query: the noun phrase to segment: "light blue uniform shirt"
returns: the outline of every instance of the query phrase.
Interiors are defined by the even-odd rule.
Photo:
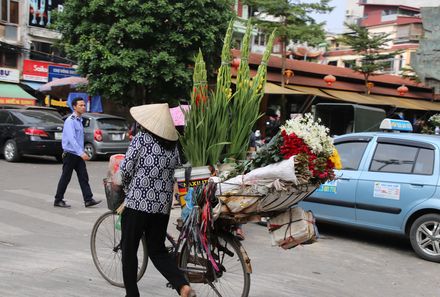
[[[82,118],[73,113],[65,120],[64,125],[62,137],[62,147],[65,152],[68,152],[79,156],[83,155],[84,151],[84,129],[82,123]]]

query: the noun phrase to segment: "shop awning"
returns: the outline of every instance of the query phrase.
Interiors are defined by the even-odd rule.
[[[321,91],[321,90],[317,88],[301,86],[291,85],[287,85],[286,88],[301,92],[304,94],[312,95],[325,98],[335,99],[334,97]]]
[[[395,104],[394,103],[386,102],[386,101],[375,98],[369,95],[365,95],[354,92],[351,92],[336,90],[325,89],[324,91],[329,94],[338,99],[342,101],[361,104],[374,105],[386,105],[395,106]]]
[[[371,98],[372,97],[383,102],[386,102],[393,105],[398,108],[416,110],[431,110],[428,108],[424,105],[425,101],[412,99],[408,99],[391,96],[375,95],[371,95]]]
[[[35,105],[35,103],[37,99],[26,92],[19,86],[15,84],[1,83],[0,84],[0,104],[23,105]]]
[[[440,102],[436,102],[420,100],[413,100],[411,101],[415,103],[413,104],[416,104],[426,108],[426,110],[436,111],[440,111]]]
[[[304,95],[304,93],[299,91],[294,90],[287,88],[283,88],[280,86],[276,84],[268,82],[266,82],[265,87],[265,94],[280,94],[293,95],[295,94]],[[236,78],[232,78],[231,81],[231,82],[235,84],[236,82]]]
[[[294,94],[304,95],[306,94],[300,91],[299,91],[284,87],[284,88],[278,85],[268,82],[266,82],[265,89],[265,94]]]

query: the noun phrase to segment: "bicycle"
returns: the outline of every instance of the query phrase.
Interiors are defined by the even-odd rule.
[[[198,248],[194,238],[185,238],[180,236],[176,242],[171,235],[167,233],[167,239],[170,245],[169,249],[175,253],[178,266],[184,273],[187,279],[200,296],[248,297],[250,287],[250,275],[252,271],[249,258],[242,244],[232,234],[234,225],[226,220],[218,219],[215,224],[214,230],[218,230],[211,237],[209,252],[209,258]],[[115,286],[123,288],[121,253],[121,232],[118,223],[117,214],[113,211],[108,211],[99,217],[93,227],[91,237],[91,248],[93,261],[99,272],[107,282]],[[148,264],[148,254],[144,235],[138,249],[138,281],[143,277]],[[182,226],[178,224],[178,230],[181,231]]]

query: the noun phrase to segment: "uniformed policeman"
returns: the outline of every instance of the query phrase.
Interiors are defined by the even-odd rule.
[[[85,161],[89,160],[89,156],[84,152],[84,130],[81,116],[86,110],[85,101],[81,98],[76,98],[72,100],[72,105],[74,112],[65,121],[62,137],[63,157],[63,163],[62,174],[59,181],[55,197],[54,206],[57,207],[69,208],[71,206],[65,202],[64,195],[71,178],[74,169],[76,172],[81,189],[84,201],[85,207],[88,207],[99,204],[101,200],[97,201],[93,199],[93,195],[89,183],[89,179],[86,167]]]

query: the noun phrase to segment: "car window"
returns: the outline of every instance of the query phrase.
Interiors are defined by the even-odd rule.
[[[434,150],[426,149],[420,149],[414,169],[414,174],[430,175],[433,173],[434,161]]]
[[[4,111],[0,111],[0,123],[4,124],[5,123],[7,122],[8,116],[9,115],[8,112]]]
[[[91,120],[88,118],[83,117],[82,120],[83,127],[86,128],[90,126],[90,124]]]
[[[340,143],[335,145],[340,156],[342,165],[342,169],[347,170],[357,170],[359,166],[364,152],[369,142],[362,142],[346,142]]]
[[[434,151],[429,149],[395,144],[379,143],[378,144],[370,166],[370,171],[395,173],[418,174],[432,174],[434,159]]]
[[[125,131],[128,130],[128,125],[126,121],[122,119],[104,118],[102,118],[97,120],[98,124],[98,127],[103,130],[121,130]]]
[[[45,109],[33,108],[29,108],[26,110],[30,110],[43,111],[59,118],[61,118],[61,116],[59,112],[55,110],[49,109]]]
[[[27,110],[26,111],[20,112],[14,112],[14,115],[20,120],[24,123],[29,124],[63,124],[63,121],[59,118],[50,114],[44,112]]]

